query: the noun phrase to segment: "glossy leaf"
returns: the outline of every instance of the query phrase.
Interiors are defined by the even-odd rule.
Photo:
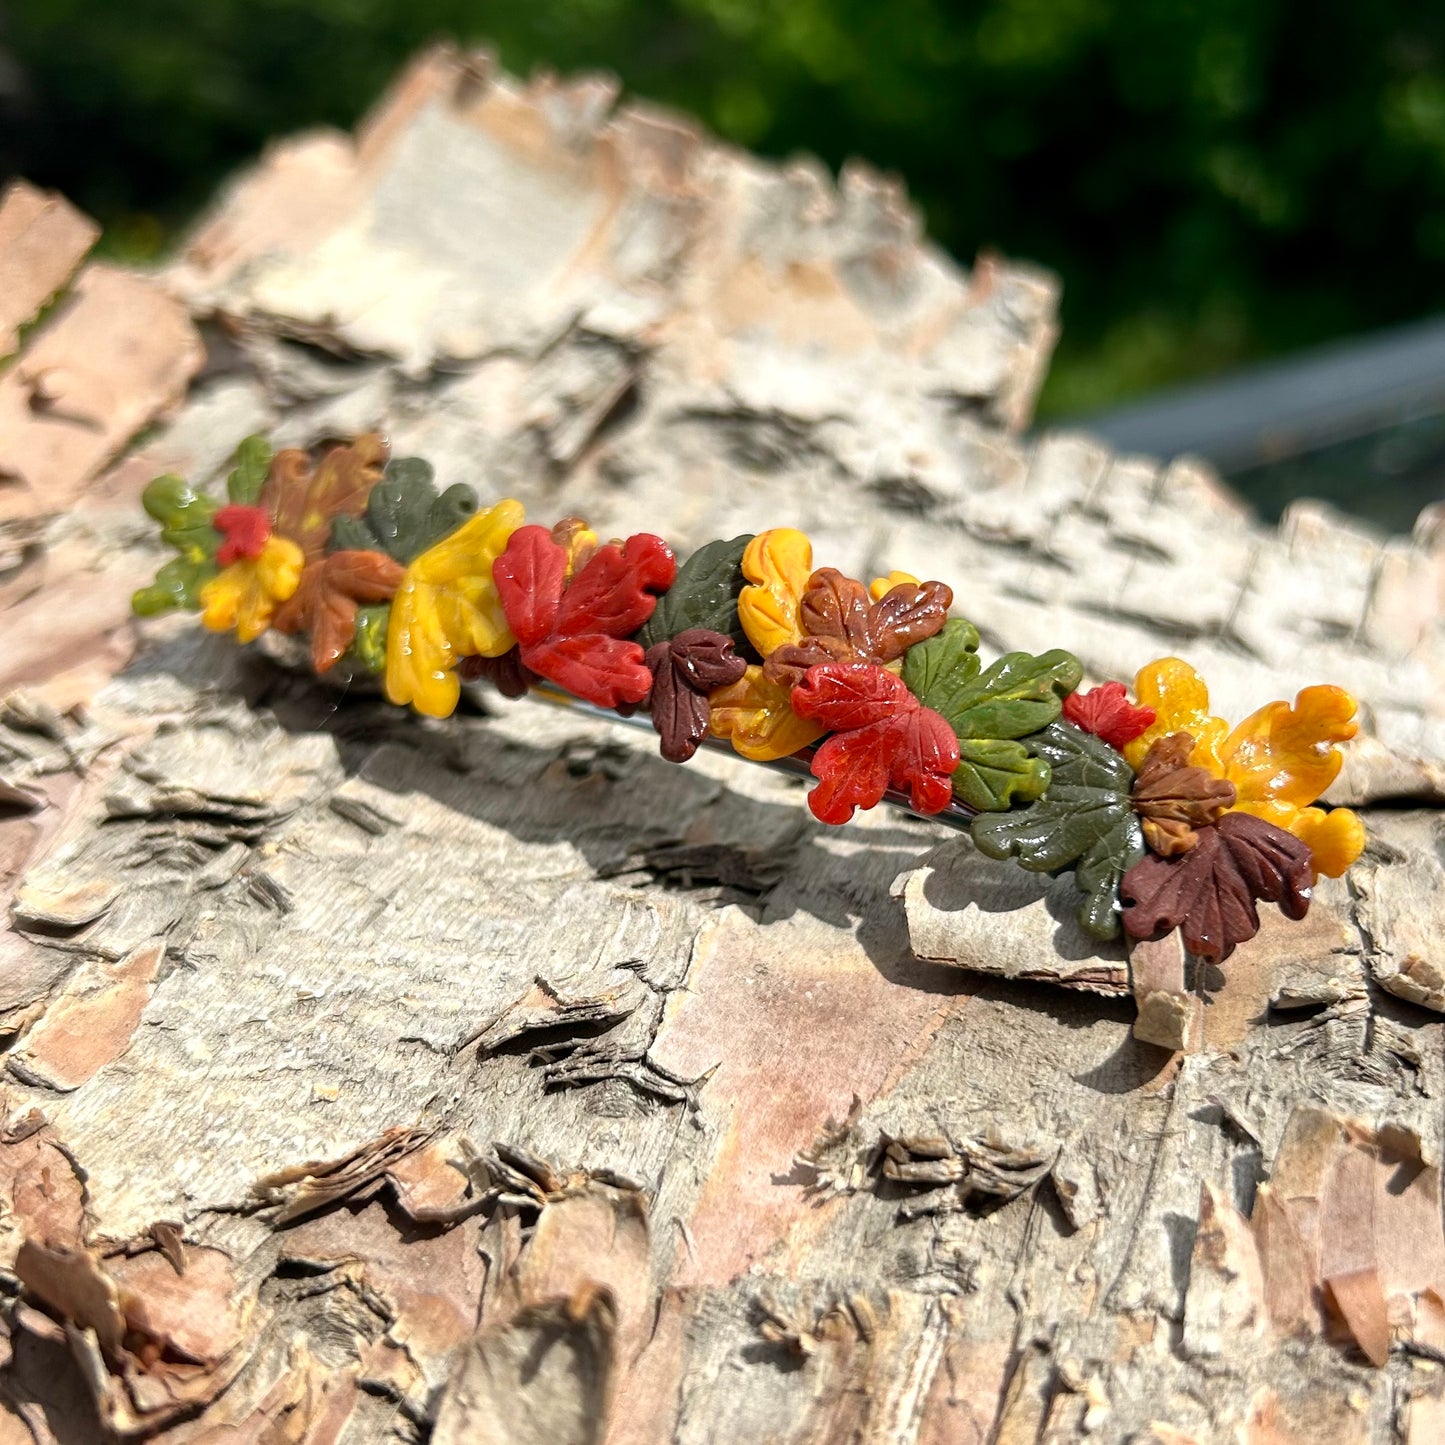
[[[1131,765],[1137,768],[1155,741],[1172,733],[1187,732],[1196,740],[1189,762],[1193,765],[1206,767],[1216,778],[1224,775],[1218,752],[1229,731],[1226,721],[1210,715],[1208,689],[1195,670],[1183,660],[1171,657],[1157,660],[1140,669],[1136,676],[1134,691],[1138,704],[1154,709],[1156,719],[1146,730],[1125,746],[1124,751]]]
[[[661,597],[653,614],[637,637],[640,644],[646,649],[690,629],[702,629],[729,637],[744,656],[752,651],[739,617],[738,599],[747,580],[742,571],[742,558],[753,537],[750,533],[735,538],[710,542],[696,550],[680,567],[672,587]]]
[[[237,448],[234,467],[227,479],[227,495],[231,504],[250,507],[258,505],[272,460],[272,450],[269,440],[263,435],[253,435],[244,439]]]
[[[818,723],[796,716],[791,707],[791,690],[768,679],[760,665],[748,665],[742,679],[733,685],[717,689],[710,694],[710,729],[714,735],[729,739],[738,754],[755,761],[768,761],[792,755],[817,740],[824,730]]]
[[[832,732],[815,753],[810,769],[820,783],[809,795],[809,807],[823,823],[846,824],[857,808],[872,808],[890,787],[909,791],[911,806],[919,813],[935,813],[947,806],[952,796],[950,777],[958,762],[958,743],[948,725],[938,714],[920,704],[897,675],[873,663],[823,663],[810,669],[803,683],[793,690],[792,707],[797,716],[819,722]]]
[[[1210,714],[1208,689],[1194,669],[1178,658],[1165,658],[1145,666],[1136,677],[1136,695],[1156,708],[1156,723],[1125,749],[1136,766],[1155,740],[1171,732],[1186,731],[1196,738],[1189,762],[1234,785],[1238,796],[1233,811],[1251,814],[1315,843],[1316,871],[1338,877],[1360,856],[1366,840],[1362,823],[1346,810],[1325,811],[1309,807],[1338,775],[1343,759],[1338,747],[1357,733],[1355,700],[1340,687],[1312,687],[1300,691],[1293,706],[1282,701],[1265,705],[1230,732],[1227,722]]]
[[[401,582],[405,571],[395,559],[374,550],[337,551],[307,564],[295,594],[278,607],[272,625],[285,633],[309,632],[313,669],[320,675],[328,671],[349,651],[356,635],[360,605],[388,602]]]
[[[389,603],[359,606],[355,621],[355,630],[348,655],[350,660],[363,670],[372,674],[379,674],[384,671],[386,660],[386,644],[391,608]]]
[[[232,503],[217,510],[212,518],[214,529],[224,538],[216,553],[216,560],[219,566],[224,567],[244,558],[259,558],[272,531],[270,516],[261,507]]]
[[[239,642],[249,643],[264,633],[271,624],[276,608],[291,597],[299,587],[305,560],[300,548],[290,539],[273,535],[267,541],[259,557],[240,560],[221,570],[202,587],[200,594],[203,624],[211,630],[221,632],[234,631]]]
[[[415,558],[408,567],[391,605],[386,651],[386,692],[393,703],[411,704],[428,716],[445,717],[454,711],[461,691],[455,668],[466,655],[499,656],[513,646],[515,640],[499,600],[492,566],[525,518],[521,504],[508,498],[477,514],[462,527]]]
[[[1063,717],[1074,725],[1101,738],[1111,746],[1120,750],[1153,725],[1156,716],[1153,708],[1131,704],[1123,682],[1111,681],[1087,691],[1075,691],[1066,698],[1063,705]]]
[[[273,457],[258,503],[273,517],[275,531],[297,543],[310,561],[325,554],[335,518],[344,516],[356,518],[364,513],[372,488],[380,481],[388,450],[386,441],[378,432],[361,435],[348,445],[329,446],[315,463],[307,452],[297,449],[284,449]]]
[[[746,670],[746,662],[736,654],[733,639],[721,633],[694,627],[647,649],[644,660],[654,680],[648,703],[653,724],[660,738],[660,753],[667,761],[684,762],[690,759],[708,733],[710,717],[709,696],[713,690],[740,682]]]
[[[1200,829],[1217,822],[1221,814],[1235,803],[1236,791],[1231,782],[1213,777],[1207,769],[1187,763],[1195,742],[1189,733],[1174,733],[1155,742],[1139,768],[1132,791],[1132,800],[1141,823],[1146,842],[1153,851],[1164,856],[1174,856],[1197,847]]]
[[[949,621],[936,636],[909,649],[904,661],[902,678],[922,703],[946,718],[960,742],[960,764],[953,783],[956,797],[981,811],[1000,811],[1041,796],[1049,783],[1048,761],[1016,741],[1041,730],[1059,716],[1063,698],[1077,685],[1083,670],[1075,657],[1055,650],[1037,657],[1021,652],[1009,653],[984,670],[977,655],[978,634],[971,624],[957,619]]]
[[[400,458],[389,462],[380,481],[369,491],[364,517],[339,516],[333,523],[330,540],[331,550],[378,550],[405,564],[464,525],[478,511],[478,499],[472,487],[458,483],[437,494],[432,466],[420,458]]]
[[[569,549],[540,526],[528,526],[515,531],[493,569],[499,600],[525,666],[585,701],[607,708],[642,702],[653,684],[641,646],[630,638],[651,616],[659,593],[665,592],[677,575],[672,553],[660,539],[646,533],[597,548],[585,565],[568,581]]]
[[[1311,900],[1314,878],[1309,846],[1293,835],[1249,814],[1234,812],[1200,832],[1197,846],[1169,859],[1152,853],[1127,871],[1122,882],[1124,928],[1135,938],[1160,938],[1178,926],[1185,946],[1196,955],[1214,962],[1225,960],[1238,944],[1254,937],[1260,927],[1257,901],[1276,902],[1287,918],[1304,918]]]
[[[1144,854],[1143,838],[1129,798],[1134,773],[1122,756],[1099,739],[1066,722],[1056,721],[1028,741],[1029,750],[1051,768],[1051,780],[1046,793],[1026,808],[1007,813],[984,813],[972,821],[974,843],[988,856],[999,859],[1014,858],[1029,871],[1055,873],[1072,868],[1076,887],[1085,896],[1079,911],[1080,924],[1097,939],[1117,937],[1119,880]]]
[[[137,591],[132,598],[132,611],[145,617],[177,608],[199,610],[201,590],[218,572],[214,557],[222,539],[213,526],[216,504],[193,489],[182,477],[171,474],[154,479],[142,492],[142,504],[149,515],[161,524],[161,541],[179,554],[160,568],[153,583]]]
[[[759,656],[765,659],[780,646],[800,641],[803,635],[800,617],[801,600],[813,571],[811,543],[803,533],[791,528],[779,528],[756,535],[743,551],[742,569],[749,584],[741,590],[738,603],[739,617],[745,634]]]

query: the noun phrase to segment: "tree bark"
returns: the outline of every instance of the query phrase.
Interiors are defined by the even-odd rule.
[[[1114,457],[1081,435],[1021,436],[1056,332],[1054,283],[995,256],[965,274],[925,241],[897,185],[855,165],[834,184],[816,165],[759,163],[596,80],[515,82],[478,55],[421,57],[357,134],[284,141],[229,190],[163,275],[123,281],[166,317],[139,371],[86,341],[84,285],[26,340],[0,396],[61,348],[93,377],[81,416],[51,409],[51,490],[29,429],[3,433],[0,571],[0,883],[14,894],[0,949],[7,1121],[0,1139],[0,1263],[11,1286],[0,1439],[349,1442],[952,1441],[1436,1441],[1444,1426],[1445,1246],[1440,1209],[1445,751],[1445,518],[1426,513],[1412,538],[1385,538],[1310,503],[1265,528],[1200,464]],[[797,783],[713,753],[676,768],[629,730],[485,697],[436,724],[201,634],[191,618],[131,625],[125,599],[157,561],[135,498],[164,469],[212,484],[249,431],[297,444],[374,427],[486,496],[516,495],[541,519],[583,513],[603,535],[648,528],[682,546],[777,524],[803,527],[822,561],[865,577],[895,567],[947,580],[992,649],[1068,647],[1101,679],[1178,650],[1199,667],[1226,717],[1324,680],[1356,691],[1368,722],[1330,799],[1363,809],[1371,847],[1297,925],[1276,917],[1221,973],[1170,949],[1094,946],[1069,924],[1068,884],[1025,876],[932,825],[879,811],[836,831],[812,823]],[[186,393],[180,412],[116,461],[127,439]]]

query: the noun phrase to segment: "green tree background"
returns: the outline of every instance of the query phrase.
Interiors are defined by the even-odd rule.
[[[937,239],[967,261],[982,245],[1046,263],[1064,278],[1064,340],[1040,409],[1053,417],[1108,405],[1155,387],[1438,309],[1445,256],[1445,7],[1406,0],[844,0],[7,0],[0,0],[0,166],[64,190],[105,222],[111,249],[136,256],[157,252],[225,174],[276,135],[321,122],[350,125],[412,50],[440,36],[494,43],[508,67],[616,70],[630,90],[684,108],[733,141],[772,156],[810,150],[835,166],[853,154],[903,174]]]

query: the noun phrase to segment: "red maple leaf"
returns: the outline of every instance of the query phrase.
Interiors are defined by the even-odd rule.
[[[1157,720],[1154,708],[1130,703],[1123,682],[1111,681],[1089,691],[1072,693],[1063,701],[1063,717],[1075,726],[1098,737],[1118,751],[1143,733]]]
[[[959,761],[958,740],[946,719],[920,703],[898,676],[879,666],[867,663],[830,662],[811,666],[791,695],[794,712],[823,724],[832,733],[815,752],[810,771],[821,781],[808,795],[809,808],[820,821],[832,824],[847,823],[857,807],[872,808],[890,787],[909,790],[912,808],[919,813],[939,813],[952,797],[951,776]]]
[[[226,538],[215,553],[218,565],[225,567],[244,558],[253,559],[261,555],[272,532],[272,520],[268,511],[261,507],[238,504],[229,504],[218,509],[212,517],[212,526]]]
[[[652,675],[644,661],[644,648],[629,639],[650,618],[658,596],[671,586],[676,574],[675,556],[662,540],[650,534],[635,534],[623,544],[611,543],[599,548],[569,582],[566,576],[568,552],[545,527],[530,525],[514,531],[503,554],[494,562],[493,575],[505,617],[518,642],[520,663],[579,698],[605,708],[644,701],[652,685]]]

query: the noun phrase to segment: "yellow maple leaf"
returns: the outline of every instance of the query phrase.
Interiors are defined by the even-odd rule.
[[[713,691],[710,695],[710,730],[716,736],[729,738],[738,754],[756,761],[767,761],[791,755],[820,738],[825,730],[810,720],[799,718],[791,709],[789,689],[768,679],[760,666],[750,665],[739,682]]]
[[[506,498],[472,517],[460,528],[411,561],[392,602],[386,650],[385,688],[392,703],[410,704],[426,716],[447,717],[455,710],[461,690],[455,667],[464,656],[498,657],[515,645],[493,581],[492,566],[526,516],[522,504]]]
[[[1175,657],[1147,664],[1136,676],[1135,694],[1139,703],[1156,708],[1156,723],[1124,748],[1126,759],[1137,769],[1155,740],[1174,732],[1187,731],[1197,740],[1188,762],[1234,784],[1237,799],[1230,810],[1253,814],[1297,836],[1311,848],[1317,873],[1339,877],[1363,852],[1366,831],[1358,817],[1349,810],[1310,807],[1337,777],[1344,760],[1338,745],[1356,736],[1356,700],[1340,687],[1316,686],[1301,690],[1293,705],[1280,700],[1265,705],[1230,731],[1225,721],[1210,714],[1208,688],[1192,667]]]
[[[742,588],[737,608],[743,629],[760,656],[766,658],[780,646],[801,641],[803,634],[800,618],[801,600],[813,571],[811,543],[803,533],[792,528],[777,528],[756,535],[744,551],[741,567],[744,575],[752,585]]]
[[[1210,715],[1208,688],[1193,667],[1179,658],[1170,657],[1154,661],[1141,668],[1136,676],[1134,692],[1138,704],[1155,709],[1156,721],[1141,735],[1124,746],[1124,754],[1130,765],[1137,770],[1155,741],[1176,732],[1189,732],[1195,739],[1195,747],[1188,760],[1191,765],[1203,767],[1216,777],[1224,776],[1218,750],[1230,731],[1225,720]]]
[[[254,558],[243,558],[228,565],[201,588],[202,623],[211,631],[224,632],[235,631],[238,641],[249,644],[269,628],[276,608],[295,594],[300,583],[305,557],[301,548],[288,538],[273,534],[266,541],[260,554]]]

